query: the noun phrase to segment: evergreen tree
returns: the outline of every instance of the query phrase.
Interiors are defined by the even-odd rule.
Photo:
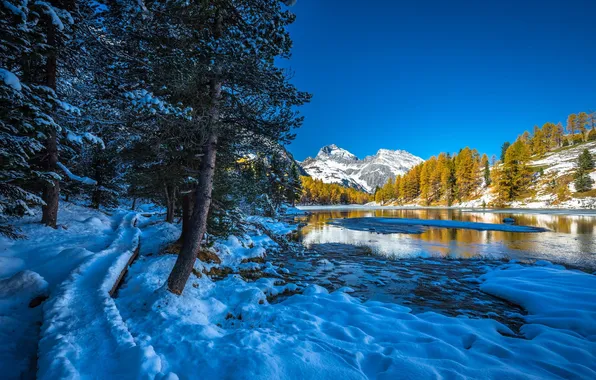
[[[500,161],[503,163],[505,160],[505,156],[506,152],[510,146],[511,144],[508,142],[506,142],[502,144],[501,149]]]
[[[585,192],[591,190],[594,181],[592,179],[589,174],[594,168],[594,159],[590,153],[588,149],[584,149],[578,157],[577,162],[577,167],[575,175],[575,187],[577,192]]]
[[[456,196],[456,184],[457,182],[455,164],[455,159],[450,157],[447,153],[445,165],[442,172],[441,179],[442,186],[445,200],[447,205],[451,206]]]
[[[490,186],[491,182],[491,175],[489,162],[488,158],[486,154],[484,154],[482,158],[483,173],[484,181],[486,187]]]
[[[546,142],[543,132],[538,126],[534,126],[534,132],[533,136],[531,140],[531,152],[539,157],[541,157],[545,154],[547,149]]]
[[[67,46],[72,40],[72,24],[74,19],[70,12],[76,4],[72,1],[36,2],[13,0],[4,2],[0,7],[0,113],[0,154],[2,158],[0,165],[0,232],[12,237],[19,236],[13,228],[4,224],[8,215],[19,216],[30,212],[28,206],[42,205],[43,213],[42,220],[47,226],[56,227],[60,179],[59,170],[74,179],[78,178],[59,162],[59,152],[67,147],[70,140],[81,142],[86,138],[62,122],[64,117],[79,116],[81,111],[58,96],[58,72],[59,68],[58,49],[65,51]],[[86,135],[93,140],[94,136]]]

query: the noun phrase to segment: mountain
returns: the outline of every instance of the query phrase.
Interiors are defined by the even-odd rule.
[[[321,180],[326,183],[337,183],[360,190],[371,192],[378,186],[382,186],[389,180],[400,174],[406,173],[409,169],[424,161],[419,157],[415,156],[408,152],[401,150],[395,150],[381,149],[374,155],[360,159],[348,151],[333,144],[322,147],[315,158],[310,157],[301,162],[301,166],[311,177]]]

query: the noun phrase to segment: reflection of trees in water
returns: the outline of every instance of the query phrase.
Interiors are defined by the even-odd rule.
[[[366,217],[392,217],[416,219],[455,220],[472,222],[501,224],[504,218],[515,218],[516,224],[543,227],[558,233],[588,235],[596,235],[596,218],[590,216],[534,214],[467,212],[455,209],[374,209],[370,210],[356,209],[345,210],[333,210],[317,211],[299,219],[308,223],[302,230],[301,235],[307,235],[310,231],[322,229],[328,221],[332,219]],[[531,251],[536,246],[536,239],[529,239],[527,234],[495,231],[481,231],[457,229],[430,228],[422,234],[411,236],[424,241],[448,245],[452,242],[464,244],[488,244],[501,241],[507,248],[519,250]],[[594,252],[596,243],[589,238],[577,238],[577,249],[583,252]]]

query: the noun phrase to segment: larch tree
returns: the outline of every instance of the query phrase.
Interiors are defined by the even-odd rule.
[[[501,187],[506,196],[506,200],[510,201],[513,200],[523,192],[530,181],[530,172],[527,166],[530,155],[526,145],[522,142],[518,140],[508,148],[503,165],[501,176],[498,186]]]
[[[588,129],[587,127],[589,120],[589,115],[585,112],[581,112],[577,114],[576,121],[577,130],[581,135],[583,140],[587,142],[587,133]]]
[[[577,119],[577,115],[575,114],[570,114],[567,119],[567,123],[566,128],[569,135],[570,143],[572,144],[574,139],[577,127],[576,121]]]

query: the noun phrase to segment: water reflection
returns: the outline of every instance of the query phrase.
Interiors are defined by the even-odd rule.
[[[493,213],[480,211],[468,211],[453,209],[324,209],[308,211],[312,214],[301,218],[308,224],[301,231],[302,239],[305,245],[329,243],[341,243],[368,247],[378,254],[390,257],[452,257],[471,258],[475,257],[531,259],[543,259],[567,264],[596,269],[596,217],[592,215],[570,215],[525,213],[518,211]],[[331,218],[390,217],[425,219],[452,220],[486,223],[501,223],[504,217],[512,217],[516,219],[517,224],[548,228],[550,232],[536,233],[528,233],[435,228],[431,228],[419,235],[391,234],[380,234],[364,231],[354,231],[326,224]]]

